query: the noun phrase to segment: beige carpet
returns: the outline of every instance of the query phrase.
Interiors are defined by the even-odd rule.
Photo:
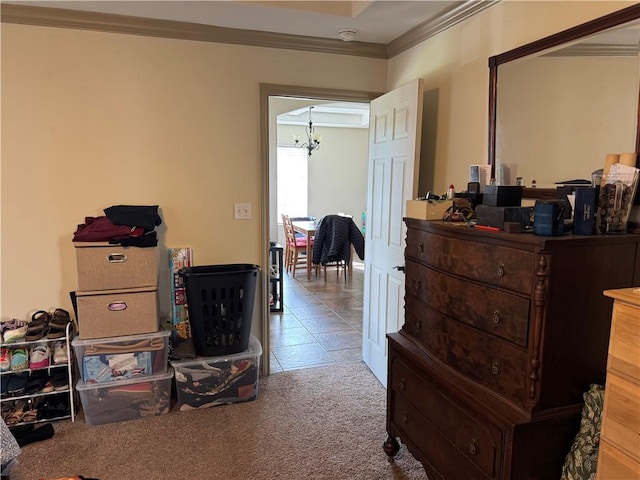
[[[95,426],[86,425],[81,413],[74,424],[69,420],[55,423],[55,434],[53,439],[26,445],[18,459],[20,463],[11,473],[11,480],[33,480],[79,475],[107,480],[152,479],[211,479],[328,480],[427,479],[424,470],[403,447],[394,463],[388,463],[381,445],[386,438],[385,423],[386,391],[362,362],[279,373],[260,379],[258,399],[254,401],[183,412],[175,404],[168,414],[125,422]]]

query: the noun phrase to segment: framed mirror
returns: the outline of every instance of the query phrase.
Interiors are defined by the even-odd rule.
[[[607,154],[640,151],[640,5],[634,5],[559,33],[489,58],[490,79],[489,102],[489,146],[488,159],[493,177],[501,184],[515,184],[518,176],[525,186],[524,198],[556,198],[556,184],[574,180],[591,180],[591,173],[603,167]],[[530,188],[535,179],[536,188]]]

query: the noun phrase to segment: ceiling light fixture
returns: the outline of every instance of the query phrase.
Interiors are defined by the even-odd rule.
[[[343,28],[345,29],[341,29],[337,32],[339,37],[344,41],[348,42],[351,41],[355,40],[355,38],[358,32],[354,29],[348,28]]]
[[[305,127],[305,131],[307,138],[307,142],[300,144],[300,135],[293,135],[294,142],[294,146],[298,148],[306,148],[308,153],[308,157],[312,156],[312,151],[320,149],[320,143],[322,136],[315,133],[312,120],[311,111],[314,107],[312,105],[309,109],[309,117],[308,126]]]

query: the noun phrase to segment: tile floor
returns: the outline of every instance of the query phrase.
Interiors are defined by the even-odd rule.
[[[354,262],[353,274],[345,281],[343,275],[337,276],[334,268],[327,268],[327,282],[322,272],[308,280],[303,270],[297,271],[294,279],[291,274],[285,274],[284,283],[284,312],[270,314],[270,342],[271,348],[270,367],[271,373],[321,366],[344,362],[356,362],[362,360],[362,316],[364,275],[362,263]]]

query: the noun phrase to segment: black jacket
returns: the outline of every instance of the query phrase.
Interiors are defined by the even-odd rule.
[[[321,220],[315,235],[312,253],[312,263],[324,265],[338,261],[342,261],[349,262],[351,255],[351,245],[353,245],[360,259],[364,259],[364,237],[358,228],[350,217],[335,215],[327,215]]]

